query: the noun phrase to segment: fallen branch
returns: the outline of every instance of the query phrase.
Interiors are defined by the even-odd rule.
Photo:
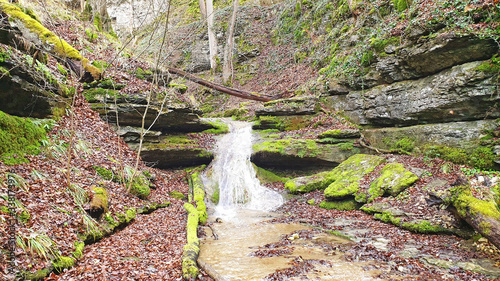
[[[236,89],[232,88],[216,83],[205,80],[188,73],[179,69],[169,67],[167,70],[169,73],[178,75],[183,77],[191,81],[206,87],[217,90],[224,93],[245,99],[267,102],[278,98],[261,94],[254,92],[250,92]]]

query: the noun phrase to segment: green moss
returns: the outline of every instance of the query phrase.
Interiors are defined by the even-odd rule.
[[[135,219],[136,215],[136,209],[134,208],[128,208],[127,210],[126,208],[125,215],[126,213],[126,218],[125,222],[128,223]]]
[[[489,60],[484,62],[479,66],[478,65],[477,69],[484,72],[489,73],[499,74],[500,72],[500,57],[497,55],[496,55]]]
[[[410,3],[408,2],[411,0],[392,0],[394,7],[398,12],[402,12],[408,8]]]
[[[223,117],[233,117],[234,119],[238,119],[244,115],[248,113],[248,110],[243,108],[232,108],[234,109],[230,109],[226,110],[223,114]]]
[[[146,70],[148,71],[145,71],[141,68],[139,67],[134,73],[137,78],[141,79],[145,79],[149,76],[151,76],[153,75],[152,71]]]
[[[409,171],[407,171],[403,165],[399,163],[388,163],[380,172],[380,176],[371,183],[368,192],[366,200],[362,200],[361,196],[356,198],[358,202],[372,202],[376,198],[380,197],[386,193],[395,196],[418,180],[418,177]]]
[[[22,274],[24,280],[42,280],[50,274],[51,270],[49,268],[45,268],[43,269],[39,269],[34,272],[27,271],[23,271]]]
[[[388,145],[391,150],[397,151],[400,153],[408,153],[412,152],[415,146],[415,142],[414,140],[410,138],[404,137],[405,138],[398,139],[384,138],[383,140],[386,145]]]
[[[224,123],[223,123],[219,120],[218,120],[214,122],[206,122],[209,124],[214,127],[214,128],[203,131],[203,133],[222,134],[228,133],[229,131],[229,127]]]
[[[379,38],[380,37],[375,37],[371,39],[371,42],[370,46],[378,53],[384,53],[385,48],[390,45],[399,45],[401,40],[402,39],[398,36],[396,37],[391,37],[383,39]]]
[[[373,171],[377,166],[386,161],[384,158],[377,156],[358,154],[351,157],[332,170],[327,176],[331,183],[329,184],[324,193],[326,198],[333,199],[341,199],[356,194],[359,189],[359,181],[367,174]]]
[[[26,224],[29,220],[31,216],[30,217],[30,213],[26,210],[23,210],[19,216],[19,220],[20,219],[22,223]]]
[[[429,221],[423,220],[418,220],[420,221],[412,222],[407,222],[402,224],[401,227],[404,229],[417,233],[429,234],[446,233],[447,233],[451,231],[447,229],[438,225],[432,225]]]
[[[85,245],[85,243],[77,241],[74,242],[74,247],[75,249],[72,254],[75,259],[79,259],[81,258],[83,254],[83,250]]]
[[[308,139],[282,139],[284,140],[266,141],[262,143],[254,145],[253,148],[254,151],[277,153],[284,155],[288,155],[287,151],[288,152],[292,152],[299,157],[316,157],[321,151],[317,144],[314,140]]]
[[[100,176],[105,180],[112,180],[114,179],[114,175],[113,172],[106,169],[102,167],[98,166],[93,166],[93,168],[99,176]]]
[[[341,200],[339,201],[322,201],[319,206],[320,207],[324,209],[333,209],[345,211],[358,209],[359,205],[356,201],[352,200]]]
[[[68,76],[68,72],[63,66],[58,63],[57,64],[57,68],[60,74],[62,74],[64,76]]]
[[[110,66],[109,63],[108,63],[105,61],[95,60],[97,61],[93,61],[92,64],[93,65],[96,67],[101,71],[103,71]],[[102,83],[105,81],[100,81],[100,83]]]
[[[0,78],[2,78],[4,76],[10,77],[11,75],[8,69],[2,66],[0,66]]]
[[[171,192],[170,191],[169,195],[174,198],[176,199],[183,200],[186,198],[185,195],[178,191],[175,191],[175,190]]]
[[[480,146],[471,151],[469,151],[462,149],[444,146],[428,146],[423,148],[425,155],[429,157],[438,157],[445,160],[458,164],[463,164],[475,167],[481,169],[489,169],[494,168],[495,164],[495,155],[490,147]]]
[[[12,116],[0,111],[0,160],[8,165],[11,164],[25,163],[29,161],[24,156],[27,154],[39,154],[40,152],[39,145],[40,147],[40,141],[45,138],[46,132],[42,123],[38,122],[36,124],[31,120],[27,118],[23,118]]]
[[[74,266],[75,262],[75,259],[71,257],[64,256],[60,256],[56,261],[53,261],[53,265],[56,272],[60,273],[61,272],[65,269],[68,269]]]
[[[389,212],[383,211],[385,212],[375,214],[374,216],[375,218],[387,223],[390,223],[396,226],[400,226],[400,224],[401,218],[397,218]]]
[[[205,202],[204,203],[205,193],[203,183],[198,172],[196,172],[191,175],[191,181],[193,192],[193,199],[196,203],[196,208],[198,212],[199,222],[199,223],[203,225],[206,223],[207,217],[207,212]]]
[[[94,208],[101,209],[106,213],[108,209],[108,202],[107,193],[105,189],[106,188],[99,187],[95,187],[94,189],[93,187],[94,195],[94,196],[91,202],[91,208]]]
[[[197,231],[199,219],[198,215],[199,213],[194,206],[188,203],[184,203],[184,207],[188,213],[187,223],[186,230],[187,243],[183,249],[182,262],[182,266],[183,278],[186,280],[194,280],[198,276],[199,272],[196,261],[199,253],[199,240],[197,236]]]
[[[309,201],[308,199],[306,203],[313,206],[316,205],[315,200],[316,199],[310,199]]]
[[[115,99],[116,96],[116,98],[120,98],[122,97],[117,90],[100,88],[91,88],[93,89],[88,89],[83,91],[82,93],[88,102],[98,102],[105,99],[111,101]]]
[[[149,196],[150,192],[149,182],[145,176],[141,175],[136,175],[133,180],[131,186],[130,190],[131,194],[135,195],[141,199],[145,199]]]
[[[463,217],[467,217],[467,212],[469,212],[473,215],[479,215],[495,219],[500,221],[500,213],[496,206],[495,202],[492,200],[483,200],[476,198],[471,194],[470,187],[466,186],[454,187],[456,188],[451,189],[452,195],[453,193],[452,201],[459,214]]]
[[[258,178],[261,183],[270,183],[279,182],[283,182],[288,179],[286,178],[281,178],[283,177],[277,175],[272,172],[265,169],[257,166],[254,164],[253,163],[254,170],[255,168],[257,178]]]
[[[180,84],[172,82],[168,84],[168,87],[176,89],[179,93],[183,94],[187,91],[188,87],[187,86],[183,84]]]

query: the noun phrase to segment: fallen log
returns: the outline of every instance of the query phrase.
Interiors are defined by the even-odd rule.
[[[500,248],[500,213],[495,202],[491,199],[483,200],[474,197],[471,192],[470,187],[471,186],[466,185],[462,186],[458,186],[451,189],[451,203],[456,209],[459,216],[463,219],[478,232],[498,248]]]
[[[170,67],[166,69],[169,73],[178,75],[183,77],[191,81],[209,88],[217,90],[224,93],[245,99],[267,102],[278,98],[261,94],[254,92],[250,92],[242,90],[232,88],[216,83],[212,82],[202,79],[184,71],[174,68]]]

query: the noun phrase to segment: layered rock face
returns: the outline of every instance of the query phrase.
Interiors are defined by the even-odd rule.
[[[498,53],[498,45],[490,39],[482,39],[468,35],[461,36],[453,33],[442,33],[432,38],[421,36],[415,36],[415,44],[400,46],[389,45],[385,49],[384,55],[378,57],[368,68],[366,76],[359,78],[348,86],[347,81],[336,81],[323,93],[332,109],[343,111],[352,121],[370,128],[363,130],[364,135],[371,144],[380,148],[390,148],[389,138],[395,141],[406,138],[417,147],[436,145],[448,146],[472,151],[483,145],[497,154],[495,162],[499,164],[499,144],[480,142],[500,126],[496,119],[500,117],[498,88],[499,80],[498,72],[488,70],[492,64],[491,58]]]

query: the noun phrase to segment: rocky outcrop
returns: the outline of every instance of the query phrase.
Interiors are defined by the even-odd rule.
[[[406,125],[474,120],[500,117],[500,111],[494,108],[495,103],[500,102],[500,97],[495,94],[497,85],[496,76],[478,69],[482,62],[472,62],[451,68],[434,75],[417,80],[404,81],[375,87],[367,91],[354,91],[346,95],[330,97],[330,103],[334,109],[344,111],[347,116],[357,123],[365,125],[376,125],[383,126]]]
[[[350,83],[355,89],[370,88],[382,84],[392,83],[400,81],[417,79],[432,75],[449,68],[469,62],[484,60],[491,58],[498,50],[498,46],[493,39],[483,39],[470,35],[460,35],[453,33],[441,33],[434,37],[429,36],[425,37],[417,38],[416,42],[402,46],[398,46],[390,44],[382,50],[378,50],[379,54],[384,52],[384,55],[377,58],[376,62],[369,66],[366,77],[357,79],[354,84]],[[340,81],[343,85],[349,85],[349,83]]]
[[[38,65],[35,67],[30,67],[26,59],[21,53],[14,50],[7,53],[6,49],[0,46],[0,89],[0,110],[12,115],[27,117],[45,118],[64,113],[64,109],[68,102],[66,97],[66,90],[59,84],[55,78],[42,70]]]
[[[498,122],[494,120],[478,120],[480,121],[456,122],[412,126],[397,128],[387,128],[367,129],[363,130],[364,136],[370,141],[371,145],[384,149],[390,149],[390,142],[384,141],[389,139],[396,141],[405,138],[411,139],[416,147],[421,147],[427,145],[444,145],[466,149],[475,148],[478,144],[477,140],[485,136],[484,132],[493,130],[499,126]]]
[[[311,115],[317,113],[319,110],[319,99],[316,97],[295,97],[293,98],[276,100],[265,103],[263,108],[256,110],[255,113],[258,116],[264,116],[266,115],[275,116],[306,115]]]

